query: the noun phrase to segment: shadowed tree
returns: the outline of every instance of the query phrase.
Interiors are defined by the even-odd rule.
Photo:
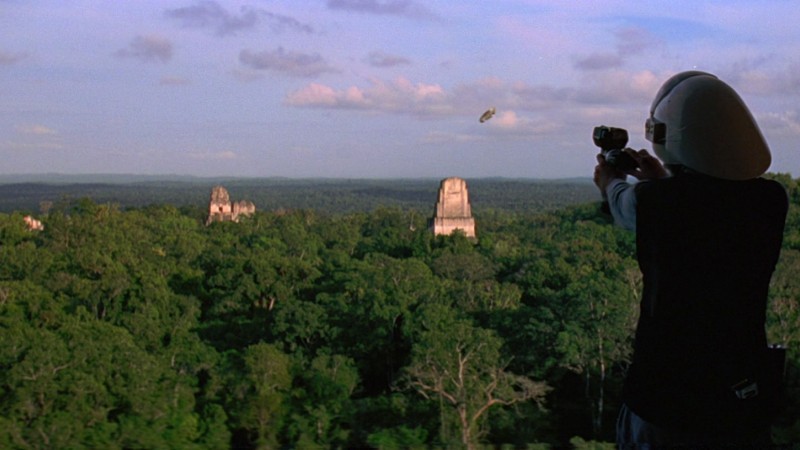
[[[410,344],[405,323],[420,304],[437,301],[441,294],[437,280],[428,267],[417,259],[399,259],[380,254],[371,254],[362,261],[356,261],[347,271],[337,275],[337,282],[340,286],[340,293],[319,295],[320,302],[328,310],[331,323],[340,330],[335,341],[331,343],[334,352],[351,356],[358,366],[363,389],[370,395],[380,392],[388,392],[395,381],[400,369],[407,361]]]
[[[345,445],[349,432],[349,423],[352,419],[352,394],[358,383],[358,374],[352,359],[339,355],[321,355],[314,358],[308,366],[304,364],[301,368],[302,372],[297,378],[299,382],[292,392],[294,403],[294,411],[289,427],[291,436],[297,448],[339,448]]]
[[[247,432],[249,442],[260,450],[280,447],[277,438],[285,412],[284,401],[291,387],[290,359],[272,344],[258,343],[246,348],[242,356],[243,367],[241,373],[229,372],[228,375],[231,379],[230,403],[229,408],[233,411],[232,416],[236,424]]]

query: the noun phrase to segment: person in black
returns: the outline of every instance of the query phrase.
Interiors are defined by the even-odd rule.
[[[781,380],[767,343],[765,323],[769,283],[779,256],[788,204],[786,191],[779,183],[761,177],[772,161],[768,147],[745,103],[731,87],[709,73],[693,71],[677,74],[666,81],[654,99],[646,125],[646,138],[651,141],[657,158],[642,150],[625,149],[639,165],[626,173],[611,166],[599,155],[593,179],[608,202],[615,222],[636,232],[637,257],[643,276],[643,289],[632,360],[623,388],[623,403],[617,425],[617,443],[620,448],[708,447],[748,445],[759,449],[770,444],[769,428]],[[628,184],[627,174],[639,180]]]

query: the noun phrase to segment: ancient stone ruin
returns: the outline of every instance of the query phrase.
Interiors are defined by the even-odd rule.
[[[476,238],[475,229],[475,221],[471,214],[471,207],[469,202],[466,181],[460,178],[454,177],[441,180],[434,216],[429,223],[434,235],[450,235],[457,229],[462,230],[468,238]]]
[[[255,213],[255,206],[251,201],[243,200],[236,202],[231,202],[228,191],[223,186],[216,186],[212,188],[209,206],[209,215],[206,223],[207,225],[213,222],[229,221],[238,222],[241,216],[248,216]]]
[[[37,230],[35,231],[40,231],[44,229],[42,222],[36,219],[29,215],[28,215],[23,218],[26,225],[27,229],[32,231]]]

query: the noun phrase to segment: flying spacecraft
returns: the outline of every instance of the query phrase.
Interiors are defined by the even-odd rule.
[[[479,120],[480,123],[483,123],[488,120],[494,115],[496,111],[494,107],[492,107],[483,113]]]

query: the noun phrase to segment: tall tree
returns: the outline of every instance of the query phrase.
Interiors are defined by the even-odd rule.
[[[509,373],[505,369],[508,362],[501,360],[500,353],[502,342],[492,331],[474,326],[469,320],[458,318],[451,309],[436,304],[424,310],[423,328],[412,352],[412,360],[406,371],[406,383],[427,399],[439,402],[441,414],[440,438],[443,445],[456,445],[471,449],[476,448],[485,430],[486,419],[490,408],[529,401],[542,402],[548,389],[544,383],[534,381],[526,377]]]
[[[572,268],[568,275],[569,280],[558,298],[562,305],[563,329],[559,334],[556,346],[562,354],[562,366],[584,376],[587,400],[592,404],[592,423],[595,436],[599,435],[603,427],[606,397],[605,390],[610,369],[621,364],[626,364],[632,351],[632,339],[638,313],[637,309],[641,279],[638,269],[631,259],[617,251],[615,230],[589,222],[577,222],[572,238],[562,241],[563,252],[560,257]]]
[[[231,414],[234,426],[244,431],[248,445],[253,445],[259,450],[279,448],[278,435],[285,416],[286,408],[285,400],[290,390],[292,382],[290,358],[273,345],[258,342],[246,348],[243,352],[238,370],[232,367],[227,374],[230,392],[227,407]],[[231,358],[238,359],[235,354],[231,354]]]
[[[305,363],[299,365],[300,372],[296,378],[297,382],[292,392],[294,407],[289,427],[289,435],[298,448],[337,448],[344,447],[349,436],[349,424],[352,420],[353,409],[351,397],[358,383],[358,374],[355,365],[351,359],[340,355],[318,355],[309,364]]]
[[[337,282],[341,287],[340,292],[320,294],[319,301],[329,312],[331,324],[338,329],[337,338],[331,345],[334,353],[350,355],[357,363],[365,392],[369,395],[388,392],[395,381],[400,369],[407,361],[410,345],[409,335],[405,323],[421,304],[439,301],[442,297],[439,284],[428,267],[421,261],[413,258],[398,259],[381,254],[370,254],[362,261],[355,261],[348,271],[336,274]]]

